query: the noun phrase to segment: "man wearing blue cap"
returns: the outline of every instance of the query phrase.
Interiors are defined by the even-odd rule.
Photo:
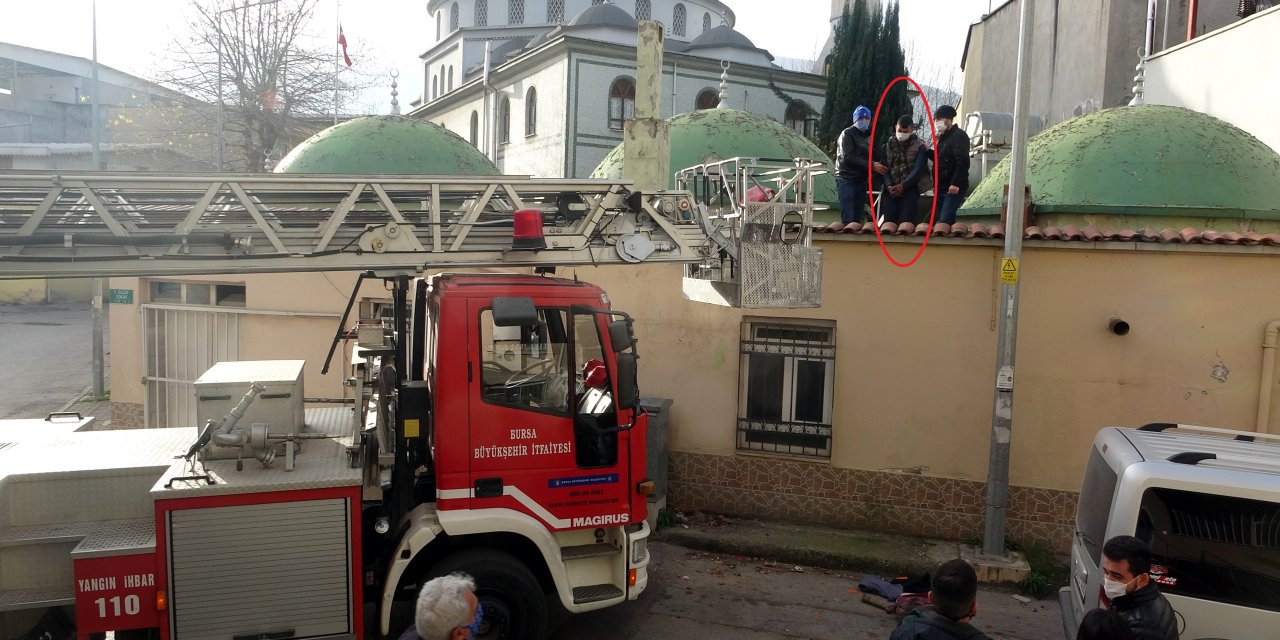
[[[853,124],[842,131],[838,140],[836,162],[838,195],[841,207],[841,223],[847,225],[853,222],[865,220],[866,191],[871,130],[870,129],[872,114],[868,107],[859,105],[853,113]],[[883,173],[885,166],[877,162],[873,162],[876,174]],[[873,189],[878,189],[879,175],[875,175]]]

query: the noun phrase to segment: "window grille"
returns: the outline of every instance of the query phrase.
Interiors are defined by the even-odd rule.
[[[622,130],[624,121],[635,117],[635,85],[633,81],[627,78],[618,78],[611,87],[608,106],[608,127],[613,130]]]
[[[475,26],[480,27],[487,26],[488,10],[488,0],[476,0],[474,11],[475,12],[474,19]]]
[[[768,321],[742,322],[739,406],[736,446],[737,450],[829,458],[831,449],[835,355],[835,324],[786,324]]]
[[[525,18],[525,4],[524,0],[509,0],[508,9],[508,24],[513,25],[520,25],[524,24]]]
[[[547,7],[547,22],[551,24],[562,24],[564,21],[565,7],[565,0],[549,0]]]
[[[459,27],[459,6],[455,1],[450,8],[450,31],[456,31]]]
[[[695,110],[712,109],[716,108],[719,103],[719,98],[716,90],[707,88],[701,91],[697,96],[695,102]]]
[[[686,36],[686,31],[687,14],[685,6],[681,3],[675,4],[672,27],[672,34],[678,36]]]
[[[709,13],[704,13],[702,28],[703,32],[710,30],[712,26],[711,17]]]
[[[635,5],[635,18],[638,20],[647,20],[651,19],[651,0],[636,0]]]

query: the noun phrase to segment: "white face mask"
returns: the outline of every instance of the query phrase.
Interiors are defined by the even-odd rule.
[[[909,139],[912,133],[896,132],[896,139],[901,142],[905,142]]]
[[[951,127],[951,123],[947,120],[935,120],[935,126],[938,133],[944,132]]]
[[[1127,588],[1129,583],[1127,583],[1105,579],[1103,587],[1104,594],[1111,600],[1127,595]]]

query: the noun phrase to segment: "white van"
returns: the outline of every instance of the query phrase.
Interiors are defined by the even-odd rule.
[[[1084,614],[1098,605],[1103,583],[1100,559],[1104,541],[1119,534],[1133,535],[1149,543],[1153,551],[1153,577],[1178,614],[1181,640],[1249,640],[1280,637],[1280,436],[1159,422],[1138,429],[1104,428],[1095,437],[1081,488],[1072,547],[1070,584],[1059,592],[1065,632],[1071,640]]]

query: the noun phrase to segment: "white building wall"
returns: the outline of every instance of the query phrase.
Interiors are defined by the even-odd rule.
[[[453,72],[453,89],[457,89],[462,83],[462,75],[464,71],[464,61],[462,41],[457,39],[439,50],[423,58],[424,80],[425,78],[424,103],[429,102],[442,96],[449,91],[448,76],[450,67]]]
[[[587,177],[609,151],[622,141],[622,132],[608,127],[608,96],[611,85],[619,77],[635,78],[634,61],[589,54],[573,53],[569,62],[568,81],[575,89],[570,95],[569,127],[572,134],[568,145],[565,171],[568,177]],[[693,110],[698,92],[707,88],[719,91],[720,71],[718,64],[691,66],[669,57],[664,64],[662,115],[666,117]],[[730,66],[727,90],[729,106],[784,122],[786,104],[768,85],[765,76],[755,77],[741,73],[736,75]],[[780,90],[796,98],[805,100],[819,113],[824,105],[824,95],[820,89],[812,89],[787,81],[782,74],[775,74],[775,82]]]
[[[1280,102],[1280,83],[1275,82],[1276,74],[1266,77],[1268,65],[1258,58],[1260,43],[1280,43],[1280,7],[1240,21],[1194,40],[1158,53],[1147,60],[1143,95],[1146,103],[1180,106],[1211,115],[1246,130],[1280,153],[1280,129],[1270,107]],[[1241,61],[1237,64],[1224,61]]]
[[[495,101],[494,136],[497,131],[496,121],[497,106],[504,95],[511,100],[511,133],[509,142],[497,144],[495,163],[503,173],[541,177],[563,177],[566,148],[567,62],[561,57],[548,62],[538,69],[513,82],[503,84]],[[526,135],[526,99],[529,88],[536,90],[536,132],[532,135]]]

